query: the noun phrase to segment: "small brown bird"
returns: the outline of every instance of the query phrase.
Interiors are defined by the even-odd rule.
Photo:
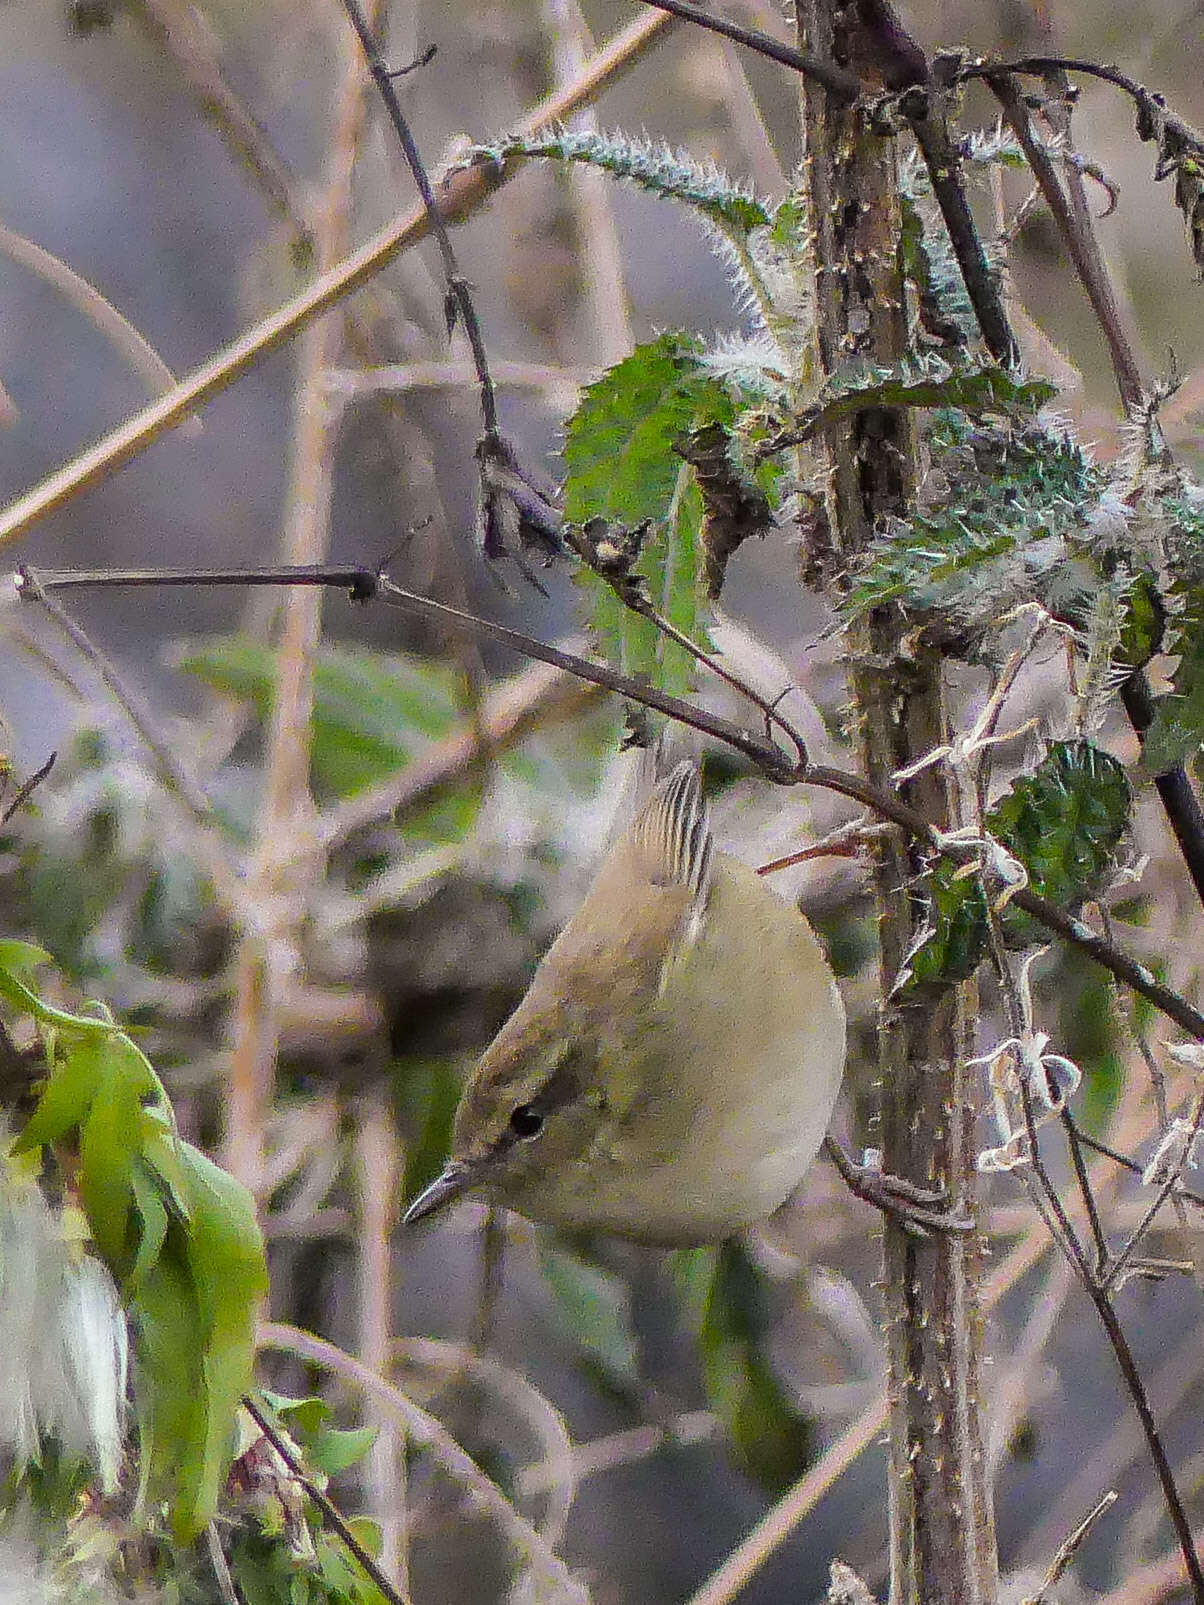
[[[404,1220],[413,1223],[476,1188],[537,1222],[608,1231],[641,1241],[676,1246],[717,1241],[771,1214],[799,1183],[823,1141],[840,1085],[845,1055],[845,1016],[839,993],[819,942],[805,919],[747,866],[714,848],[697,769],[683,762],[658,786],[608,853],[581,907],[542,961],[521,1004],[482,1057],[465,1090],[456,1118],[451,1157],[442,1173],[412,1201]]]

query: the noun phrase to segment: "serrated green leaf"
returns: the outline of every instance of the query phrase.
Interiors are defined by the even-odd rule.
[[[707,1294],[698,1341],[708,1401],[721,1420],[739,1463],[771,1494],[779,1493],[803,1472],[812,1454],[812,1425],[776,1379],[764,1352],[769,1325],[762,1277],[742,1246],[732,1239],[715,1250],[713,1274]]]
[[[654,525],[638,565],[655,606],[688,634],[695,635],[699,622],[702,500],[673,443],[702,422],[727,421],[732,409],[720,384],[702,368],[702,343],[692,336],[670,333],[646,343],[588,387],[569,426],[564,455],[569,471],[564,490],[566,519],[580,525],[597,516],[629,528],[648,520]],[[589,622],[610,658],[627,673],[674,692],[691,688],[696,667],[688,655],[666,641],[649,621],[631,613],[596,574],[582,570],[581,582],[589,597]]]
[[[1069,913],[1103,889],[1115,866],[1116,853],[1129,822],[1131,792],[1122,765],[1104,751],[1085,741],[1054,742],[1033,774],[1021,777],[988,816],[988,829],[1027,867],[1031,889]],[[1000,916],[1004,938],[1009,947],[1020,947],[1046,939],[1046,929],[1014,905],[1008,905]]]
[[[1114,758],[1086,741],[1052,742],[1035,772],[1021,777],[985,818],[986,830],[1026,867],[1031,889],[1071,913],[1103,889],[1114,868],[1117,850],[1128,826],[1131,796],[1123,768]],[[911,954],[899,984],[899,991],[946,985],[969,977],[985,953],[988,933],[982,887],[977,876],[960,876],[958,865],[942,858],[933,866],[925,886],[930,899],[929,926]],[[1006,946],[1019,949],[1047,938],[1044,926],[1010,902],[1000,913],[1000,926]]]
[[[866,410],[879,407],[936,409],[953,407],[965,413],[993,413],[1011,415],[1034,411],[1056,396],[1056,387],[1041,379],[1020,379],[1005,368],[993,365],[978,367],[954,365],[939,357],[906,361],[893,368],[870,366],[837,372],[829,382],[827,395],[798,419],[791,434],[807,440],[826,427]]]
[[[509,134],[490,145],[473,148],[466,153],[464,161],[483,160],[493,164],[538,158],[588,165],[632,183],[650,193],[687,204],[725,234],[745,235],[752,229],[770,224],[769,206],[712,163],[700,163],[686,151],[672,149],[667,144],[625,134],[558,128],[533,134]]]
[[[672,446],[677,437],[691,427],[703,401],[719,389],[701,365],[702,341],[691,335],[669,332],[641,345],[586,388],[568,427],[564,455],[568,470],[564,491],[565,517],[580,525],[597,516],[628,526],[665,516],[674,493],[681,463]]]
[[[1059,618],[1073,609],[1077,596],[1098,584],[1090,537],[1090,521],[1109,488],[1106,475],[1087,460],[1074,442],[1035,423],[1018,428],[973,427],[959,411],[940,411],[928,437],[936,484],[944,485],[939,500],[883,530],[871,546],[844,605],[852,616],[894,601],[931,617],[944,627],[982,628],[1013,606],[1037,599]]]
[[[640,1381],[639,1355],[632,1318],[630,1289],[624,1279],[541,1235],[538,1256],[545,1281],[552,1292],[565,1323],[583,1352],[612,1380],[629,1385]]]

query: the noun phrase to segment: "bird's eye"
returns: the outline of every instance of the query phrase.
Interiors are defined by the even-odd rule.
[[[544,1116],[532,1104],[521,1104],[512,1111],[509,1122],[512,1132],[521,1139],[529,1139],[538,1135],[544,1125]]]

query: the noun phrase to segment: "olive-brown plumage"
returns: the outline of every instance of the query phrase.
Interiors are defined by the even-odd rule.
[[[677,1245],[716,1241],[772,1213],[798,1184],[823,1141],[844,1069],[844,1009],[822,949],[806,920],[748,867],[714,848],[696,768],[685,762],[658,786],[604,860],[582,905],[544,958],[515,1013],[481,1058],[458,1107],[449,1165],[409,1206],[409,1223],[476,1187],[535,1221],[605,1230],[643,1241]]]

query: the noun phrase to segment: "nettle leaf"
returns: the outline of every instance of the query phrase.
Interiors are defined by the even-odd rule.
[[[720,383],[702,366],[702,343],[693,336],[670,332],[642,345],[587,389],[569,426],[564,455],[569,472],[564,491],[566,520],[579,526],[599,517],[628,529],[650,520],[653,526],[643,545],[639,569],[653,604],[686,634],[694,635],[702,624],[700,585],[702,502],[691,472],[673,448],[677,440],[708,421],[728,421],[732,407]],[[589,622],[607,653],[620,668],[672,692],[687,692],[693,684],[695,666],[689,655],[663,638],[651,622],[631,612],[596,573],[583,569],[579,578],[589,597]]]
[[[633,1325],[630,1287],[621,1277],[576,1252],[566,1244],[554,1242],[545,1234],[539,1236],[539,1261],[543,1276],[555,1299],[562,1318],[582,1351],[610,1381],[629,1387],[641,1381],[638,1347]]]
[[[1086,741],[1053,742],[1035,772],[1021,777],[985,818],[986,829],[1027,869],[1031,889],[1071,913],[1104,889],[1114,869],[1116,854],[1129,823],[1131,792],[1121,763]],[[988,931],[983,889],[976,875],[959,876],[959,866],[943,858],[934,865],[925,885],[930,900],[929,923],[897,979],[897,991],[954,983],[969,976],[986,953]],[[1000,911],[1000,926],[1006,947],[1022,948],[1046,939],[1045,927],[1011,903]]]
[[[689,153],[649,139],[616,133],[561,128],[533,134],[512,133],[489,145],[472,148],[462,160],[467,163],[484,161],[501,163],[538,158],[582,164],[601,169],[648,192],[685,203],[723,233],[747,235],[752,229],[768,225],[772,219],[768,205],[712,162],[700,162]]]
[[[1088,741],[1053,742],[1036,771],[1020,778],[988,816],[988,829],[1028,868],[1030,889],[1070,913],[1103,890],[1115,867],[1115,856],[1130,820],[1131,791],[1121,763]],[[1019,908],[1008,906],[1000,919],[1008,946],[1019,947],[1044,940],[1046,929]]]
[[[678,1282],[688,1303],[698,1314],[698,1344],[707,1399],[721,1421],[738,1462],[769,1494],[777,1494],[798,1478],[810,1461],[813,1444],[813,1425],[782,1386],[769,1363],[766,1350],[769,1328],[764,1279],[740,1242],[731,1239],[715,1249],[692,1250],[678,1269]]]
[[[319,653],[314,678],[312,765],[314,785],[327,795],[346,796],[397,773],[416,752],[448,732],[458,717],[456,672],[441,664],[398,655],[324,647]],[[177,665],[219,692],[251,703],[261,720],[268,720],[275,696],[276,656],[271,647],[238,637],[188,643],[178,656]]]
[[[962,413],[939,412],[928,439],[932,468],[921,488],[920,504],[912,519],[895,521],[879,532],[850,588],[844,607],[853,616],[895,601],[947,631],[982,631],[1010,608],[1036,599],[1058,617],[1074,615],[1099,582],[1091,544],[1092,521],[1110,492],[1107,476],[1085,458],[1074,441],[1036,423],[1022,427],[970,426]]]
[[[959,408],[963,413],[1013,415],[1036,410],[1056,396],[1056,387],[1042,379],[1023,380],[1002,367],[956,364],[933,354],[886,367],[870,364],[838,370],[827,385],[825,397],[800,415],[788,432],[792,443],[808,440],[825,427],[867,410],[877,408]]]

